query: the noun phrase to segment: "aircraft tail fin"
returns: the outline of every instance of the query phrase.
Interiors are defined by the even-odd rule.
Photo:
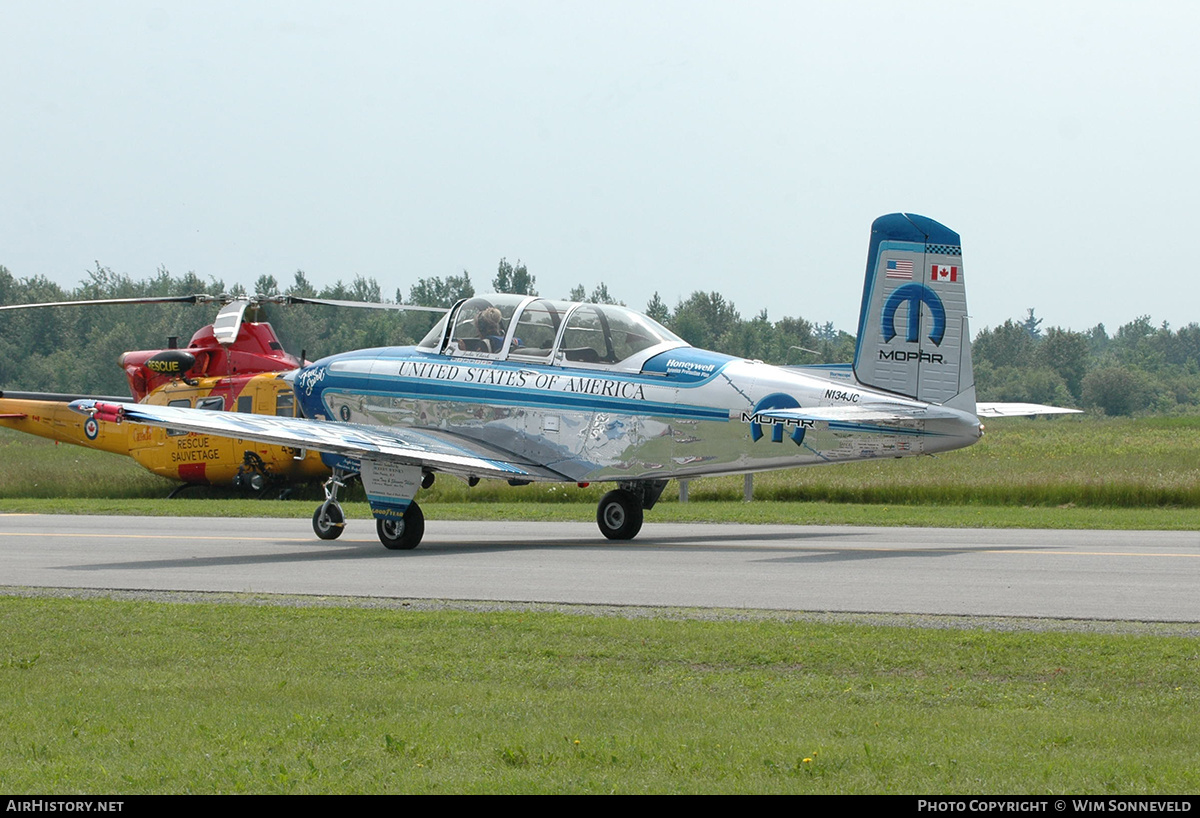
[[[976,408],[960,236],[945,226],[921,215],[896,213],[877,218],[872,226],[854,364],[855,377],[862,385],[975,414]]]

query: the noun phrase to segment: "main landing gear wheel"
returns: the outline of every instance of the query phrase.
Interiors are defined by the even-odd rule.
[[[391,550],[410,550],[416,548],[421,541],[424,531],[424,522],[423,513],[416,502],[411,502],[405,512],[403,518],[395,519],[377,519],[377,533],[382,545]]]
[[[598,505],[597,522],[601,532],[607,539],[626,540],[634,538],[640,530],[643,522],[643,509],[639,498],[631,492],[618,488],[605,494]]]
[[[342,535],[345,525],[344,515],[339,505],[332,503],[326,503],[318,507],[314,513],[312,520],[313,531],[321,540],[334,540]]]

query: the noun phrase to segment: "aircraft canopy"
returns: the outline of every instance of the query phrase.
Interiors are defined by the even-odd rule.
[[[647,316],[621,306],[567,302],[525,295],[496,294],[476,297],[459,302],[420,342],[419,347],[451,356],[508,360],[535,363],[592,366],[636,372],[647,358],[668,349],[687,345],[684,341]]]

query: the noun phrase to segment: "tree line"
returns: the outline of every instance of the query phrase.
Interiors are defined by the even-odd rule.
[[[1109,414],[1194,411],[1200,406],[1200,325],[1192,323],[1175,331],[1142,315],[1110,335],[1101,323],[1083,333],[1055,326],[1045,330],[1031,308],[1026,316],[977,333],[972,349],[979,399],[1033,402],[1093,409]],[[125,350],[165,348],[172,335],[184,347],[194,331],[214,320],[216,305],[150,304],[94,306],[0,312],[0,389],[122,395],[128,388],[116,361]],[[281,294],[335,300],[445,307],[477,293],[469,273],[419,279],[407,289],[386,293],[376,279],[359,277],[317,289],[300,269],[286,285],[269,275],[260,276],[250,288],[190,273],[175,277],[163,267],[147,279],[137,280],[97,264],[77,287],[67,290],[41,276],[19,279],[0,265],[0,305],[62,301],[226,293],[233,296]],[[634,305],[695,346],[782,365],[850,362],[854,353],[854,335],[798,316],[771,320],[766,310],[744,319],[733,302],[719,293],[697,291],[671,307],[655,292],[644,306]],[[437,317],[428,313],[266,304],[259,319],[271,321],[287,351],[313,359],[349,349],[414,343],[426,334]],[[487,291],[537,295],[536,280],[524,264],[501,259]],[[563,295],[564,300],[619,303],[602,281],[589,291],[581,283]]]
[[[1101,322],[1083,333],[1055,326],[1043,331],[1031,308],[1023,320],[1011,319],[994,328],[986,328],[975,336],[972,349],[978,394],[981,400],[1023,401],[1097,409],[1111,415],[1126,415],[1144,412],[1166,413],[1196,410],[1200,405],[1200,325],[1194,322],[1173,331],[1166,322],[1156,326],[1149,316],[1141,316],[1109,333]]]

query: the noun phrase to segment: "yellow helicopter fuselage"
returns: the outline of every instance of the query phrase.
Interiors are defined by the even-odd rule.
[[[131,457],[151,473],[192,484],[228,485],[243,488],[259,488],[269,483],[299,483],[324,479],[330,473],[317,453],[238,439],[125,424],[101,424],[68,408],[68,396],[37,395],[36,399],[22,394],[19,398],[0,394],[0,425],[33,435]],[[147,395],[144,403],[223,411],[290,416],[295,414],[295,396],[290,384],[274,373],[171,381]]]

